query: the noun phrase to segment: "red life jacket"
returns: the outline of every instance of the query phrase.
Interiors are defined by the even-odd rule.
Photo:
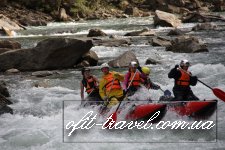
[[[187,71],[187,73],[186,73],[182,70],[180,70],[181,74],[181,77],[177,80],[176,81],[176,85],[183,86],[190,86],[190,75],[187,74],[188,72],[189,74],[191,73]]]
[[[142,73],[138,72],[136,74],[135,73],[136,72],[131,72],[130,75],[128,82],[128,87],[131,81],[133,82],[131,84],[131,86],[135,86],[136,87],[141,85],[139,84],[144,82],[145,81],[141,78],[141,74]],[[133,78],[133,76],[135,77]],[[135,76],[134,75],[134,73],[135,75]],[[134,79],[132,80],[134,81],[131,80]]]
[[[117,79],[114,80],[114,84],[113,81],[114,78],[113,73],[109,72],[110,73],[103,78],[108,82],[104,85],[103,89],[104,87],[106,90],[106,92],[108,92],[112,89],[121,89],[121,86],[119,80]]]

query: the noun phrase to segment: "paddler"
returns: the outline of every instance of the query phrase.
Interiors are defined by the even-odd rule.
[[[199,98],[194,95],[190,87],[191,86],[195,86],[197,83],[197,77],[190,74],[192,73],[188,71],[190,64],[188,60],[184,59],[185,60],[181,60],[180,65],[176,65],[169,73],[168,76],[169,78],[173,78],[175,80],[173,90],[174,96],[175,96],[173,100],[176,101],[186,101],[195,100],[199,100]]]
[[[146,88],[148,89],[152,89],[156,90],[160,89],[160,86],[152,82],[149,76],[150,74],[150,68],[146,66],[142,66],[144,67],[141,67],[141,70],[144,75],[144,83],[143,83]]]
[[[145,77],[139,70],[140,69],[136,69],[138,68],[138,63],[134,61],[131,61],[129,64],[129,69],[125,76],[124,87],[126,91],[125,91],[127,94],[127,96],[130,96],[134,94],[134,93],[142,86],[140,85],[144,83],[146,78]]]
[[[101,103],[101,98],[99,94],[98,84],[99,82],[97,78],[93,75],[90,73],[90,69],[86,68],[83,68],[81,71],[83,78],[80,84],[81,94],[82,104],[85,100],[84,97],[84,87],[86,90],[86,92],[88,95],[86,99],[87,100],[86,103],[88,100],[88,104],[97,104]]]
[[[109,108],[113,106],[114,105],[118,104],[119,101],[123,100],[123,90],[121,86],[120,82],[124,80],[124,75],[121,74],[117,72],[109,71],[109,66],[107,63],[103,63],[101,66],[101,70],[103,73],[102,77],[99,84],[99,93],[101,97],[104,101],[105,106],[106,106]]]

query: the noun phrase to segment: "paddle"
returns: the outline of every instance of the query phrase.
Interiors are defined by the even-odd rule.
[[[197,79],[198,81],[204,85],[209,88],[213,91],[214,95],[220,99],[225,102],[225,92],[220,89],[216,88],[213,88],[201,81],[202,80]],[[191,74],[190,74],[186,71],[181,68],[178,68],[182,70],[189,75],[192,76]]]
[[[117,119],[117,112],[122,102],[122,100],[121,100],[117,108],[116,107],[116,111],[110,115],[111,117],[111,119],[107,120],[109,121],[105,123],[104,126],[104,127],[108,128],[110,122],[113,121],[115,122],[111,125],[115,126],[113,125],[116,123]],[[126,91],[130,88],[131,84],[132,83],[137,72],[137,69],[135,73],[132,78],[132,79],[127,88]],[[127,93],[125,97],[124,100],[127,96]]]

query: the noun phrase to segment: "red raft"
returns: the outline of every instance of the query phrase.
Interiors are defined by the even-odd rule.
[[[168,109],[174,111],[181,116],[188,116],[197,119],[207,119],[213,115],[217,107],[217,100],[205,100],[203,101],[198,101],[180,102],[171,102],[169,106],[168,105]]]
[[[150,103],[148,104],[144,104],[135,106],[132,106],[132,110],[126,115],[126,120],[135,120],[140,121],[138,120],[144,121],[148,121],[150,119],[149,123],[156,123],[160,121],[165,115],[167,110],[167,106],[166,104],[158,103]]]

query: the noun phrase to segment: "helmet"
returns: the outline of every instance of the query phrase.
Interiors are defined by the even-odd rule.
[[[180,67],[185,67],[183,66],[189,67],[190,65],[189,61],[185,59],[183,60],[181,60],[180,65]]]
[[[83,76],[85,71],[90,71],[90,69],[88,68],[83,68],[81,71],[81,72]]]
[[[145,66],[144,65],[141,69],[144,74],[150,74],[150,68]]]
[[[137,62],[133,61],[131,61],[129,65],[131,67],[137,67],[138,66]]]
[[[109,68],[109,65],[107,63],[103,63],[100,67],[101,67],[101,69],[105,68]]]

